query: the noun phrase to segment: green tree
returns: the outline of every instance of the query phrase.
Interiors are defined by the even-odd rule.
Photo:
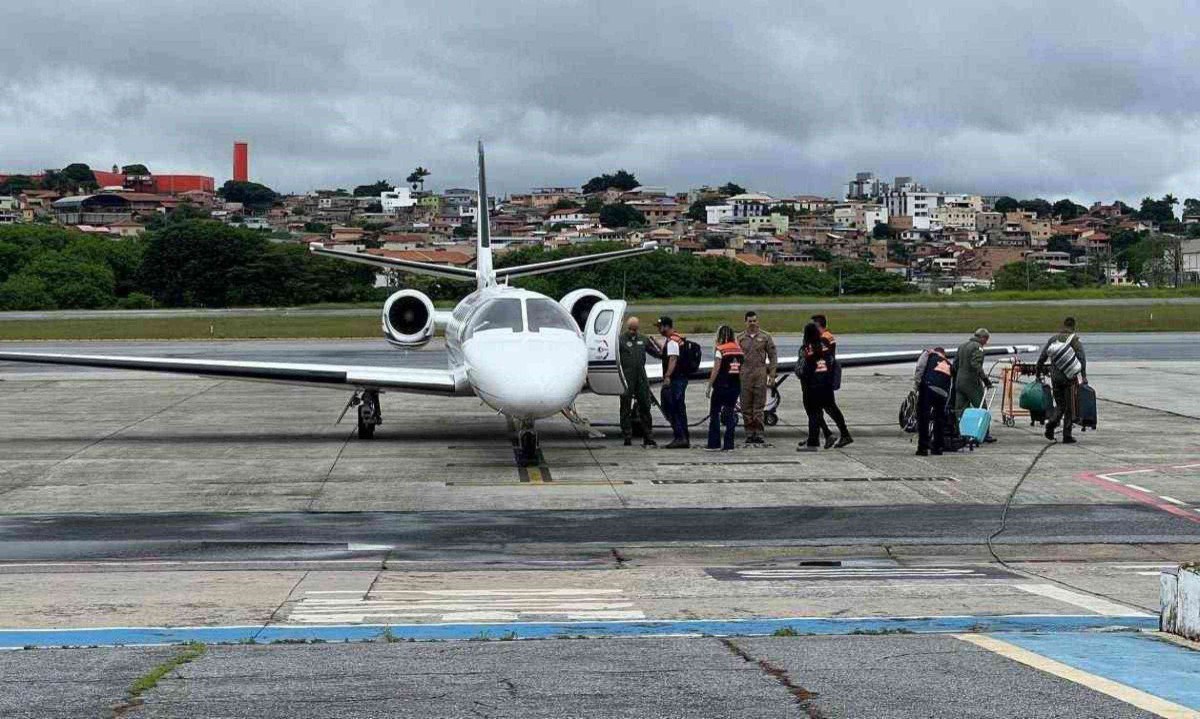
[[[255,182],[227,180],[217,192],[220,197],[229,202],[241,202],[245,208],[260,211],[270,208],[279,199],[279,195],[269,187]]]
[[[394,188],[388,180],[382,179],[372,184],[368,184],[356,186],[353,191],[353,196],[358,197],[377,197],[384,192],[390,191]]]
[[[872,230],[872,237],[875,239],[888,239],[891,235],[891,229],[888,224],[880,222],[876,222]]]
[[[599,219],[602,226],[610,228],[641,227],[646,225],[646,218],[642,212],[624,203],[618,203],[604,206],[599,213]]]
[[[1179,202],[1171,193],[1158,200],[1146,197],[1142,200],[1140,209],[1137,213],[1137,219],[1155,222],[1163,225],[1175,223],[1176,219],[1173,208]]]
[[[1070,285],[1067,276],[1063,274],[1050,273],[1047,269],[1034,262],[1021,261],[1006,264],[994,273],[994,289],[1002,291],[1012,291],[1058,289],[1067,289]]]
[[[745,188],[733,182],[727,182],[726,184],[717,189],[721,194],[728,197],[747,193]]]
[[[626,191],[631,190],[641,185],[635,176],[623,169],[619,169],[616,173],[599,175],[590,179],[582,188],[583,193],[588,194],[602,192],[610,188]]]
[[[575,209],[580,207],[579,203],[565,197],[559,199],[552,208],[552,210]]]
[[[452,235],[457,238],[469,238],[475,236],[475,228],[473,224],[468,223],[464,223],[454,228]]]
[[[27,190],[36,188],[36,184],[31,177],[24,175],[11,175],[2,182],[0,182],[0,195],[11,196],[15,196]]]
[[[56,251],[48,251],[36,254],[20,273],[42,281],[55,307],[63,309],[87,309],[111,306],[115,303],[115,283],[113,271],[101,262],[97,262]]]
[[[1054,203],[1052,207],[1052,214],[1060,219],[1064,221],[1069,221],[1086,214],[1087,208],[1077,204],[1068,198],[1064,198]]]
[[[1034,212],[1039,218],[1048,217],[1053,213],[1053,206],[1048,201],[1041,198],[1034,198],[1036,199],[1024,200],[1019,202],[1020,209],[1026,212]]]
[[[1200,199],[1190,198],[1184,199],[1183,209],[1186,214],[1200,214]]]
[[[7,310],[42,310],[55,308],[54,302],[47,289],[45,282],[37,277],[25,274],[15,274],[0,284],[0,309]]]
[[[1047,248],[1049,251],[1073,253],[1075,249],[1072,235],[1054,235],[1049,239]]]
[[[121,174],[128,175],[142,176],[151,174],[146,165],[138,163],[126,165],[121,167]]]
[[[419,187],[423,192],[425,178],[431,175],[430,171],[422,166],[418,166],[407,176],[406,180],[413,188],[415,191]]]
[[[1006,196],[1002,196],[995,201],[994,206],[994,211],[1004,213],[1016,211],[1020,209],[1020,202],[1013,198]]]
[[[604,200],[599,197],[592,197],[587,199],[583,206],[584,212],[588,214],[598,214],[605,205]]]

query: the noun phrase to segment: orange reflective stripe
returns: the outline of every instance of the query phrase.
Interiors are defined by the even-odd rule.
[[[948,376],[951,374],[951,370],[949,362],[944,359],[940,359],[934,367],[934,371],[944,374]]]

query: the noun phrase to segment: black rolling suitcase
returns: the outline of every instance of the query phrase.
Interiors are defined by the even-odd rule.
[[[1076,387],[1076,408],[1074,422],[1080,426],[1082,431],[1097,428],[1097,395],[1090,385],[1084,384]]]

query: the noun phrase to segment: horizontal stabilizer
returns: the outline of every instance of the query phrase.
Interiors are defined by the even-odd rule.
[[[392,258],[384,256],[330,249],[319,243],[311,243],[309,247],[312,254],[344,260],[389,269],[459,281],[475,281],[477,276],[476,271],[472,269]]]
[[[623,250],[572,257],[520,266],[504,268],[499,268],[495,272],[498,279],[511,279],[553,272],[576,269],[582,267],[645,254],[655,251],[658,247],[656,242],[647,242],[639,247]]]

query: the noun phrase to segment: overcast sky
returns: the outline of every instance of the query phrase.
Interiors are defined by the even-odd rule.
[[[1127,1],[1037,2],[725,2],[409,2],[90,0],[6,4],[0,34],[0,172],[36,170],[82,160],[97,168],[142,161],[156,172],[199,172],[228,180],[234,139],[251,143],[251,177],[284,192],[402,179],[418,164],[431,168],[430,187],[472,185],[475,139],[482,136],[488,148],[490,190],[509,193],[540,184],[578,185],[594,174],[626,167],[643,182],[676,190],[730,180],[770,194],[840,193],[855,171],[914,176],[937,190],[1135,201],[1146,195],[1200,196],[1200,6],[1190,2]]]

